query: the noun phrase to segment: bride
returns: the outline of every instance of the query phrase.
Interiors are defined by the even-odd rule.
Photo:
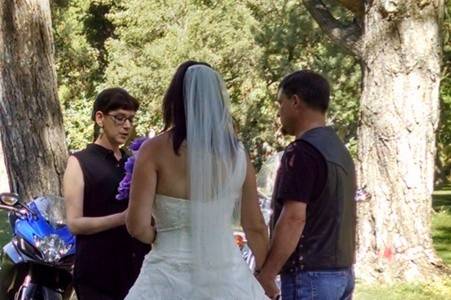
[[[207,64],[189,60],[178,67],[165,96],[163,106],[165,126],[163,133],[142,145],[139,151],[133,174],[130,199],[126,224],[130,234],[141,241],[154,244],[144,261],[139,277],[127,296],[126,300],[147,299],[159,299],[163,300],[190,299],[200,300],[207,299],[269,299],[242,258],[233,238],[233,218],[241,213],[241,224],[246,234],[250,248],[255,256],[257,270],[263,265],[268,249],[267,229],[259,208],[256,187],[255,172],[243,147],[235,135],[229,110],[229,101],[222,77]],[[155,220],[155,228],[151,224],[151,215]]]

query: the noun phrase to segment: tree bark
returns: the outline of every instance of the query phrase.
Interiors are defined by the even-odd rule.
[[[339,3],[351,11],[357,16],[359,17],[363,15],[364,11],[364,0],[338,0]]]
[[[56,74],[54,67],[54,54],[50,8],[48,0],[0,0],[0,122],[1,138],[6,165],[10,181],[10,190],[18,193],[25,199],[48,193],[61,195],[61,183],[67,156],[67,149],[65,145],[62,114],[57,96]]]
[[[443,5],[442,1],[411,1],[375,1],[367,9],[364,24],[364,47],[362,57],[363,85],[360,108],[358,170],[360,186],[365,186],[372,197],[369,201],[360,204],[358,210],[359,222],[358,231],[358,273],[368,278],[411,280],[429,279],[435,274],[440,263],[433,249],[430,220],[432,207],[431,198],[433,187],[435,152],[435,133],[439,118],[439,94],[441,53],[440,22]]]
[[[441,54],[440,24],[443,12],[443,0],[375,0],[366,1],[359,44],[360,48],[353,52],[360,58],[363,72],[363,86],[360,105],[360,121],[358,135],[358,152],[357,167],[359,186],[364,187],[371,197],[358,204],[358,242],[356,275],[368,283],[375,280],[389,282],[396,280],[410,281],[432,279],[444,266],[433,250],[430,221],[432,208],[431,201],[433,186],[435,147],[435,132],[439,118],[439,93]],[[317,3],[321,1],[303,0],[307,4]]]

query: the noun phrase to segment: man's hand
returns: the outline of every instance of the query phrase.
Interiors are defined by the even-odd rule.
[[[257,280],[259,281],[265,291],[266,295],[272,299],[277,299],[280,293],[280,291],[275,282],[275,277],[273,276],[267,275],[263,273],[259,273],[261,274],[256,275]]]

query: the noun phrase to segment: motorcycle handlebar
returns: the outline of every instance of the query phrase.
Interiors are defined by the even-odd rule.
[[[0,204],[0,209],[5,209],[3,210],[11,211],[15,213],[20,215],[24,215],[28,213],[27,210],[23,209],[19,209],[15,207],[8,206],[6,205]]]

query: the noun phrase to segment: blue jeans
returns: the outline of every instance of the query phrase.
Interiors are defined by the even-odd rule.
[[[286,274],[281,274],[281,286],[282,300],[351,300],[354,288],[354,273],[352,268],[335,271],[299,271],[298,273]]]

